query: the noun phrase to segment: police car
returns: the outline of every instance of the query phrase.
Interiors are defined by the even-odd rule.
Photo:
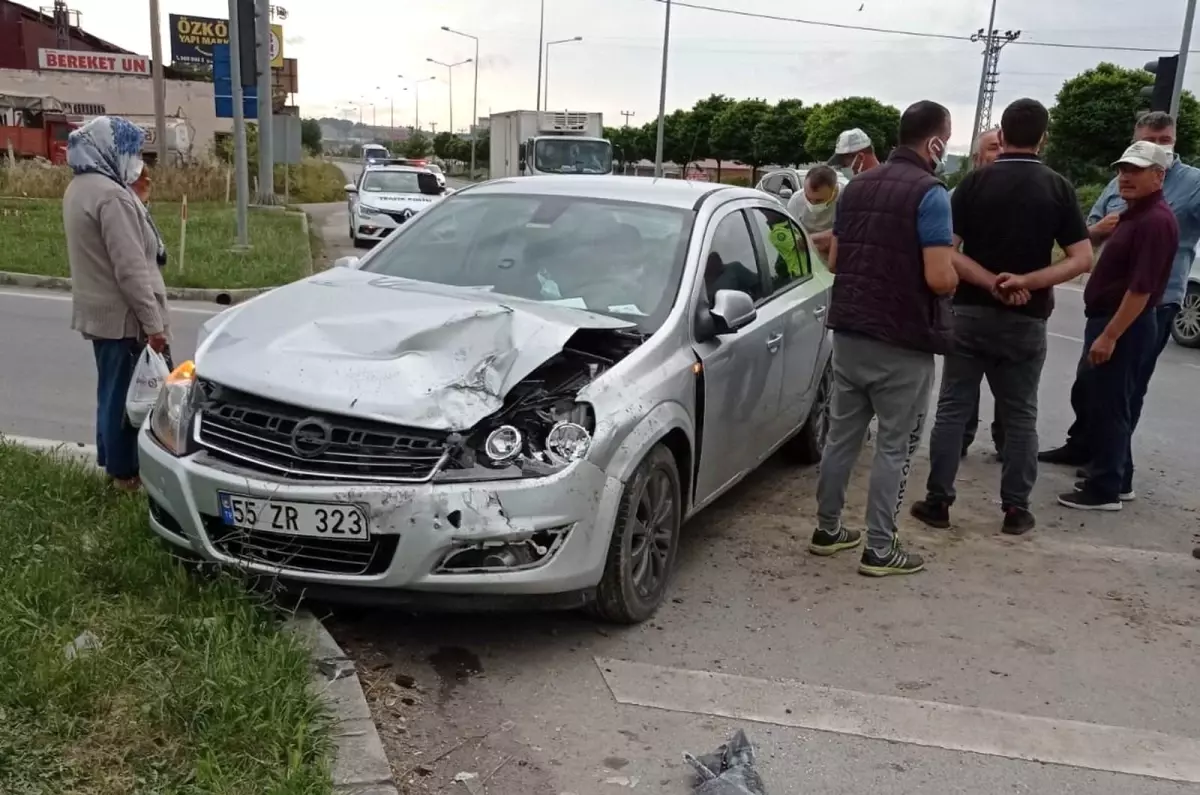
[[[402,165],[368,166],[360,174],[358,182],[346,185],[349,216],[349,235],[355,247],[366,248],[384,239],[412,217],[443,197],[447,190],[434,180],[429,180],[430,172],[422,166]]]

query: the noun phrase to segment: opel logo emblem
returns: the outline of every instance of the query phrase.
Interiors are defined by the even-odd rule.
[[[332,441],[332,427],[325,421],[315,417],[310,417],[302,420],[297,423],[291,435],[290,443],[293,450],[300,456],[306,458],[316,457],[328,449]]]

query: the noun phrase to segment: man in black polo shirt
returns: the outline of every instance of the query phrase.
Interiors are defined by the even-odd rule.
[[[1092,248],[1072,184],[1039,161],[1038,152],[1045,141],[1049,112],[1036,100],[1021,98],[1006,108],[1000,125],[1003,152],[992,166],[970,173],[956,189],[952,202],[956,242],[963,246],[953,261],[962,281],[955,296],[954,349],[945,359],[935,425],[931,440],[931,465],[926,499],[913,505],[912,515],[933,527],[948,527],[964,429],[977,403],[981,379],[986,376],[1005,429],[1002,454],[1001,500],[1005,533],[1020,534],[1032,529],[1035,523],[1028,500],[1037,476],[1037,400],[1039,380],[1046,354],[1046,321],[1053,308],[1053,286],[1070,280],[1091,269]],[[1056,242],[1066,251],[1066,259],[1052,265],[1053,247]]]
[[[1149,141],[1135,141],[1114,165],[1118,170],[1118,191],[1127,205],[1084,289],[1086,326],[1080,371],[1092,457],[1087,479],[1076,484],[1076,491],[1058,496],[1058,503],[1074,509],[1114,511],[1122,509],[1123,486],[1130,454],[1133,414],[1132,403],[1143,382],[1140,376],[1150,357],[1156,356],[1156,309],[1166,288],[1179,245],[1179,224],[1163,193],[1164,177],[1174,161],[1171,152]]]

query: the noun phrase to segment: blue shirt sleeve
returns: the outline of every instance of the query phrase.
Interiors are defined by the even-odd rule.
[[[923,248],[947,246],[953,245],[952,218],[951,204],[948,191],[942,185],[935,185],[923,197],[918,209],[917,220],[918,237]]]
[[[1095,224],[1107,215],[1107,207],[1117,190],[1117,180],[1114,178],[1105,188],[1094,204],[1086,220],[1086,224],[1090,226]]]

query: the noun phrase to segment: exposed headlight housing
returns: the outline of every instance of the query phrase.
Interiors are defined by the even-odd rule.
[[[489,461],[495,464],[504,464],[512,461],[520,455],[523,449],[524,437],[518,429],[511,425],[502,425],[494,430],[486,437],[483,451]]]
[[[438,474],[440,480],[478,480],[543,477],[559,472],[585,457],[590,447],[595,422],[593,408],[588,404],[566,399],[552,405],[529,408],[493,418],[469,433],[458,437],[450,464]]]
[[[556,464],[565,465],[582,458],[586,455],[591,442],[591,433],[584,427],[574,422],[566,421],[556,423],[547,434],[545,442],[546,454]]]
[[[193,361],[186,361],[178,366],[167,378],[149,417],[150,431],[158,442],[175,456],[182,456],[187,452],[188,434],[192,417],[192,394],[195,383],[195,366]]]

